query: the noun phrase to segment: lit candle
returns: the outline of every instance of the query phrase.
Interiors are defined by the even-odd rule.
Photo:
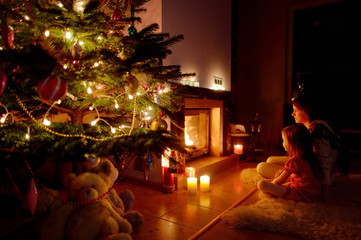
[[[198,194],[197,193],[197,178],[193,177],[188,177],[187,180],[187,185],[188,193],[192,195]]]
[[[206,175],[204,175],[200,177],[200,191],[203,192],[209,192],[210,186],[210,177]]]
[[[185,176],[188,177],[195,177],[195,169],[192,167],[186,167],[185,172]]]
[[[243,145],[241,144],[238,144],[234,145],[234,154],[243,154]]]

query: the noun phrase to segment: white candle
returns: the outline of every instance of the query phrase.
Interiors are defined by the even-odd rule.
[[[200,191],[203,192],[209,192],[210,186],[210,177],[206,175],[204,175],[200,177]]]
[[[192,195],[198,194],[197,193],[197,178],[195,177],[188,177],[187,180],[187,185],[188,193]]]

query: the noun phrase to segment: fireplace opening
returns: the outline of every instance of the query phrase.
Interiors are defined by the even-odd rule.
[[[189,154],[188,160],[195,159],[209,154],[210,136],[210,109],[189,109],[185,111],[185,132],[184,137],[186,148]]]

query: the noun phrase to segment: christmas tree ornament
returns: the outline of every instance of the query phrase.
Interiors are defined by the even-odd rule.
[[[122,19],[122,15],[120,9],[117,7],[116,7],[113,12],[112,15],[111,19],[116,22],[121,21]]]
[[[167,122],[159,117],[152,120],[151,125],[150,129],[154,131],[159,130],[167,130]]]
[[[2,25],[2,39],[3,43],[7,49],[8,49],[12,48],[14,39],[14,33],[11,27],[4,21]]]
[[[0,96],[2,95],[6,85],[7,78],[5,74],[4,74],[2,70],[0,70]]]
[[[71,50],[71,53],[74,60],[79,61],[82,56],[83,52],[83,50],[79,42],[77,41],[76,41],[73,46]]]
[[[126,81],[127,83],[125,87],[125,89],[128,94],[132,95],[136,94],[138,87],[138,79],[131,74],[129,72],[126,77]]]
[[[134,27],[134,23],[128,28],[128,32],[130,36],[132,36],[136,34],[137,33],[137,29]]]
[[[64,99],[64,98],[66,94],[67,86],[65,81],[59,77],[54,75],[50,75],[50,76],[39,82],[37,87],[37,91],[40,98],[51,102],[60,100]]]
[[[38,195],[36,186],[34,178],[31,178],[28,188],[26,197],[28,209],[29,209],[31,214],[34,215],[37,203],[37,201]]]
[[[100,157],[99,157],[94,154],[85,154],[84,156],[85,162],[84,160],[83,164],[86,169],[89,169],[95,167],[99,164],[100,160]]]

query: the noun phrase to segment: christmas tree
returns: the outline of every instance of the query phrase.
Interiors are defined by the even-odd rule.
[[[143,11],[142,6],[147,0],[128,0],[124,1],[100,0],[96,1],[64,0],[8,0],[0,3],[2,41],[0,41],[0,93],[1,129],[0,133],[1,163],[1,171],[25,166],[24,160],[34,171],[49,157],[54,161],[82,161],[86,158],[109,156],[126,168],[135,157],[150,161],[149,156],[160,155],[166,148],[183,150],[183,143],[169,131],[169,123],[174,122],[173,115],[179,111],[182,105],[181,97],[177,93],[179,88],[178,81],[189,74],[182,74],[179,66],[164,66],[162,60],[171,54],[170,47],[184,38],[182,35],[170,36],[166,33],[159,33],[156,23],[139,30],[135,28],[135,23],[141,20],[136,16],[138,12]]]

